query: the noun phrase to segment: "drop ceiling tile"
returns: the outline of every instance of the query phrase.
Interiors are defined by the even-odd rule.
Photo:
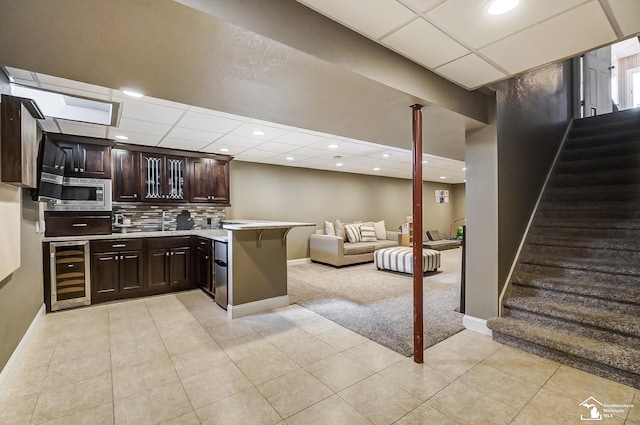
[[[311,168],[314,168],[320,166],[324,166],[326,167],[335,163],[331,162],[324,158],[308,158],[298,162],[299,165]]]
[[[48,84],[60,87],[65,87],[99,94],[108,95],[110,94],[110,89],[103,87],[95,85],[67,79],[57,77],[44,74],[37,73],[37,78],[41,83]]]
[[[260,161],[265,159],[270,158],[278,154],[272,151],[267,151],[256,149],[251,149],[244,151],[235,155],[234,160],[251,161]]]
[[[69,121],[59,119],[58,123],[62,132],[66,134],[79,135],[91,137],[104,138],[106,137],[106,127],[102,126],[89,124],[85,124],[77,122]]]
[[[256,147],[261,150],[271,151],[277,153],[288,153],[294,151],[300,147],[297,146],[275,142],[266,142]]]
[[[448,0],[427,13],[426,17],[445,31],[461,41],[474,48],[480,48],[499,39],[524,29],[585,2],[585,0],[547,0],[521,1],[517,8],[510,12],[502,15],[496,16],[489,15],[486,11],[487,1],[469,0]]]
[[[331,143],[329,139],[311,134],[291,131],[291,132],[285,134],[274,139],[274,141],[300,146],[308,146],[323,142],[324,142],[328,145]]]
[[[363,155],[372,154],[380,150],[375,148],[370,145],[359,143],[355,143],[344,141],[345,140],[340,141],[324,140],[324,141],[311,145],[312,148],[324,150],[332,152],[336,155],[349,154],[359,154]],[[335,149],[329,149],[328,146],[334,144],[339,147]]]
[[[40,88],[51,91],[64,94],[73,95],[99,100],[110,101],[109,95],[106,95],[68,87],[57,86],[49,84],[44,83],[40,83]]]
[[[468,89],[472,89],[506,77],[506,75],[478,56],[473,53],[435,69],[435,71],[450,80],[462,85]]]
[[[447,62],[469,53],[469,50],[423,19],[419,18],[384,38],[382,42],[394,50],[414,61],[430,68],[434,68]]]
[[[9,73],[9,74],[17,79],[27,80],[32,81],[34,80],[33,75],[30,71],[25,70],[17,68],[9,67],[5,67],[5,68]]]
[[[179,109],[158,105],[143,101],[126,100],[123,105],[122,112],[122,118],[129,118],[163,124],[172,125],[181,117],[184,112],[184,109]]]
[[[443,2],[443,0],[399,0],[407,5],[412,7],[422,12],[425,12],[431,9],[438,4]]]
[[[615,18],[624,35],[627,36],[640,32],[640,1],[636,0],[608,0],[608,3],[612,10]]]
[[[242,147],[249,148],[257,146],[265,142],[254,138],[248,138],[234,135],[230,134],[227,134],[216,140],[216,143],[221,144],[238,147]]]
[[[219,143],[215,142],[205,146],[200,150],[201,152],[216,153],[226,155],[236,155],[248,149],[246,147],[236,146],[231,146],[224,144]]]
[[[484,55],[511,73],[515,74],[538,66],[568,57],[575,56],[577,52],[583,52],[615,40],[616,36],[598,2],[590,2],[540,24],[490,45],[479,51]],[[588,22],[589,25],[576,26],[574,22]],[[566,30],[572,28],[571,32]]]
[[[340,23],[372,38],[377,39],[407,21],[413,18],[415,14],[407,8],[394,0],[370,0],[365,3],[361,0],[298,0],[302,3]]]
[[[123,135],[128,137],[128,140],[120,140],[117,142],[122,143],[139,145],[148,146],[155,146],[159,143],[163,136],[159,135],[142,134],[138,133],[129,131],[124,131],[118,128],[109,127],[107,137],[112,139],[115,138],[115,135]]]
[[[162,141],[158,146],[162,147],[178,149],[190,151],[198,151],[207,145],[209,143],[194,140],[165,137]]]
[[[291,151],[292,156],[297,154],[309,157],[318,158],[324,158],[324,160],[332,158],[335,153],[329,150],[324,150],[307,147],[296,149]]]
[[[249,121],[250,118],[243,116],[229,113],[220,111],[193,106],[191,106],[189,110],[193,112],[210,115],[212,115],[224,118],[240,121],[244,122]]]
[[[260,140],[272,140],[276,138],[284,135],[290,131],[284,129],[275,127],[271,127],[264,125],[260,125],[253,123],[249,122],[244,124],[243,124],[232,131],[230,134],[243,137],[259,139]],[[253,132],[258,130],[264,132],[264,135],[254,135]]]
[[[128,118],[123,117],[120,121],[120,125],[117,127],[122,131],[127,132],[127,131],[136,133],[141,134],[147,134],[157,136],[163,136],[171,129],[171,125],[156,123]]]
[[[181,127],[173,127],[166,137],[172,138],[188,140],[193,140],[193,141],[210,143],[218,139],[224,135],[221,133],[217,133],[199,130],[192,129]]]
[[[61,132],[60,131],[53,118],[47,118],[43,120],[38,120],[41,129],[46,132],[57,133]]]
[[[188,111],[177,124],[176,126],[219,133],[227,133],[239,126],[242,125],[242,121],[217,116],[209,114],[204,114],[192,111]]]

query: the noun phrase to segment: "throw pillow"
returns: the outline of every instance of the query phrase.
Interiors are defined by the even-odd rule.
[[[340,237],[344,239],[346,238],[345,230],[344,225],[339,219],[336,219],[335,224],[335,232],[336,236]]]
[[[368,226],[362,225],[360,227],[361,241],[364,242],[376,242],[377,240],[375,230],[373,226]]]
[[[333,223],[329,221],[325,221],[324,224],[324,231],[326,235],[332,236],[336,236],[336,232]]]
[[[386,228],[384,220],[377,222],[374,223],[375,234],[377,239],[380,240],[385,240],[386,238]]]
[[[427,233],[427,238],[428,236],[429,240],[434,241],[442,240],[443,238],[440,234],[438,230],[428,230]]]
[[[348,241],[352,243],[360,242],[361,241],[360,226],[355,224],[348,224],[344,226],[344,228]]]

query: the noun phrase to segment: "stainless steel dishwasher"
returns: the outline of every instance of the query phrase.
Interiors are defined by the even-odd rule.
[[[228,264],[227,248],[228,246],[226,242],[215,241],[214,246],[214,276],[215,300],[217,304],[226,310],[228,303]]]

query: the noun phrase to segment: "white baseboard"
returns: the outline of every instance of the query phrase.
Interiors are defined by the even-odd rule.
[[[45,305],[43,303],[23,336],[2,370],[0,373],[0,393],[4,383],[10,375],[26,346],[40,319],[45,313]]]
[[[306,257],[308,258],[301,258],[297,259],[287,260],[287,265],[290,266],[295,265],[306,264],[311,263],[311,262],[310,258]]]
[[[486,320],[467,315],[464,315],[463,320],[463,326],[467,329],[480,333],[490,336],[492,336],[492,331],[486,325]]]
[[[227,317],[233,319],[254,314],[272,310],[279,308],[289,306],[289,298],[287,294],[283,296],[275,297],[257,301],[236,305],[234,306],[229,304],[227,307]]]

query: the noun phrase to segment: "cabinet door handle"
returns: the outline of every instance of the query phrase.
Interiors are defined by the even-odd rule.
[[[133,196],[135,198],[139,197],[138,196],[137,193],[134,193]]]
[[[173,252],[171,252],[171,256],[172,256],[176,253]]]
[[[209,258],[209,256],[205,256],[205,260],[208,260]]]
[[[82,168],[79,169],[80,172],[84,172],[84,169]]]
[[[115,248],[121,248],[126,247],[126,244],[113,244],[112,247]]]
[[[74,171],[77,172],[78,172],[78,168],[74,168]]]
[[[73,222],[72,227],[86,227],[89,225],[86,223],[74,223]]]
[[[116,262],[117,261],[119,260],[119,256],[116,255],[115,258]]]
[[[59,166],[57,163],[55,166],[55,169],[58,169],[59,167]]]
[[[168,252],[166,252],[166,256],[169,256],[171,254]]]

